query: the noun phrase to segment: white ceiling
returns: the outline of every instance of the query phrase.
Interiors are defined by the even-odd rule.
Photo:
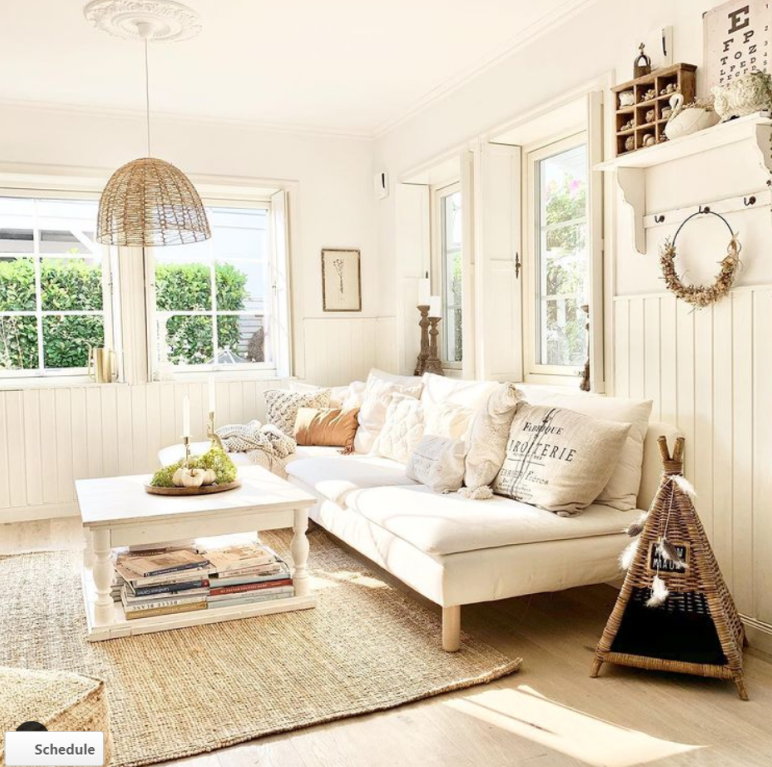
[[[155,112],[227,120],[236,120],[321,131],[373,135],[555,23],[589,0],[314,0],[184,0],[203,17],[203,34],[189,42],[150,45],[151,105]],[[4,75],[0,80],[0,100],[136,110],[145,108],[141,44],[113,38],[92,28],[81,14],[86,0],[2,0],[3,23],[0,27],[0,58]]]

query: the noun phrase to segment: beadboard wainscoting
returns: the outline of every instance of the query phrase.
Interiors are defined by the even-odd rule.
[[[0,392],[0,523],[14,521],[76,514],[74,479],[148,472],[157,466],[157,450],[177,441],[182,430],[182,402],[185,395],[190,398],[192,434],[194,439],[203,439],[208,402],[207,380],[187,383],[157,383],[142,385],[111,384],[64,388],[41,388]],[[262,392],[281,384],[275,381],[241,381],[217,384],[217,423],[242,423],[254,418],[264,419],[265,407]]]
[[[378,320],[374,318],[340,318],[336,316],[329,318],[307,318],[304,322],[304,352],[305,362],[303,378],[309,383],[327,386],[343,385],[355,380],[366,380],[369,370],[376,365],[376,341]]]
[[[614,299],[615,395],[654,399],[653,419],[677,424],[686,436],[685,474],[697,489],[696,505],[740,612],[772,631],[772,356],[770,342],[772,323],[772,285],[737,288],[724,301],[699,311],[669,295],[619,296]]]

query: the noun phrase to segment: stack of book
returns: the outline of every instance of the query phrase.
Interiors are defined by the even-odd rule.
[[[208,559],[189,547],[171,550],[147,551],[139,553],[127,553],[119,555],[115,563],[116,581],[120,586],[120,594],[126,619],[144,618],[206,609],[208,604],[210,563]]]
[[[286,598],[294,596],[294,587],[289,566],[271,548],[259,543],[250,543],[217,549],[207,549],[204,554],[210,563],[210,584],[208,600],[209,609],[213,608],[255,603]]]

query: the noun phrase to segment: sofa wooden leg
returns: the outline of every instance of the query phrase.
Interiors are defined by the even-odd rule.
[[[460,605],[442,608],[442,648],[447,652],[457,652],[460,648],[460,629],[461,607]]]

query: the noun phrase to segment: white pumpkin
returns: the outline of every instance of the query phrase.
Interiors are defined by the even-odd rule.
[[[203,484],[204,474],[204,469],[182,469],[182,486],[188,488],[195,488],[199,487]]]
[[[212,469],[204,469],[203,485],[211,485],[215,483],[216,479],[216,472]]]
[[[187,470],[181,467],[175,471],[175,472],[172,478],[172,482],[175,487],[183,487],[183,472]]]

